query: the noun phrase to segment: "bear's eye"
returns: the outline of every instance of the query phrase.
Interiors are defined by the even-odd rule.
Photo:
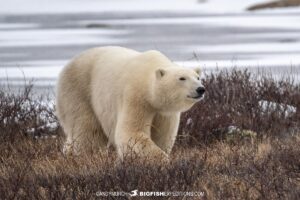
[[[200,77],[197,77],[197,80],[200,80]]]
[[[187,79],[185,77],[181,77],[180,76],[179,80],[183,81]]]

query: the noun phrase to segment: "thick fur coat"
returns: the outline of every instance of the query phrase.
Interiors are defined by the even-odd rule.
[[[196,92],[197,88],[202,87],[199,77],[200,69],[191,69],[178,66],[172,62],[160,52],[151,50],[143,53],[120,47],[101,47],[88,50],[75,57],[61,72],[57,86],[57,115],[66,135],[66,140],[64,146],[64,153],[74,152],[79,153],[85,151],[95,151],[113,144],[121,158],[130,150],[142,156],[153,157],[157,156],[166,158],[172,149],[176,137],[179,124],[180,113],[187,110],[204,96]]]

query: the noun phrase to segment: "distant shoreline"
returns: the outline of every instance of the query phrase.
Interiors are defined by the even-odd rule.
[[[249,10],[257,10],[271,8],[276,8],[291,7],[295,7],[300,6],[300,0],[280,0],[278,1],[273,1],[265,3],[262,3],[251,6],[248,8],[246,9]]]

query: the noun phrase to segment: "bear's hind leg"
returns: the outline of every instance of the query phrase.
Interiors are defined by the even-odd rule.
[[[70,118],[62,123],[66,136],[66,140],[64,144],[63,151],[65,154],[76,153],[74,154],[85,153],[91,153],[99,150],[106,147],[107,143],[107,138],[104,133],[101,126],[93,112],[90,107],[83,104],[77,104],[76,108],[69,113],[64,116],[68,117]]]

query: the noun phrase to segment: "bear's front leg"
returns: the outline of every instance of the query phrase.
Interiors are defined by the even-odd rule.
[[[175,113],[168,115],[156,114],[153,121],[152,125],[151,136],[152,139],[155,143],[157,145],[164,151],[169,155],[171,151],[173,146],[176,139],[177,134],[180,120],[180,113]]]
[[[157,146],[154,143],[144,132],[133,132],[129,133],[123,132],[122,134],[123,136],[118,140],[117,144],[117,148],[119,157],[123,159],[124,157],[131,156],[136,156],[140,158],[149,159],[151,160],[156,159],[165,161],[168,160],[168,155]]]
[[[150,134],[151,130],[151,126],[154,115],[148,111],[144,108],[140,108],[137,106],[133,107],[128,107],[123,110],[118,117],[117,122],[115,137],[115,142],[118,154],[123,160],[124,157],[132,155],[132,152],[136,156],[143,158],[150,159],[157,159],[166,161],[168,158],[167,154],[163,151],[151,140],[151,136]]]

